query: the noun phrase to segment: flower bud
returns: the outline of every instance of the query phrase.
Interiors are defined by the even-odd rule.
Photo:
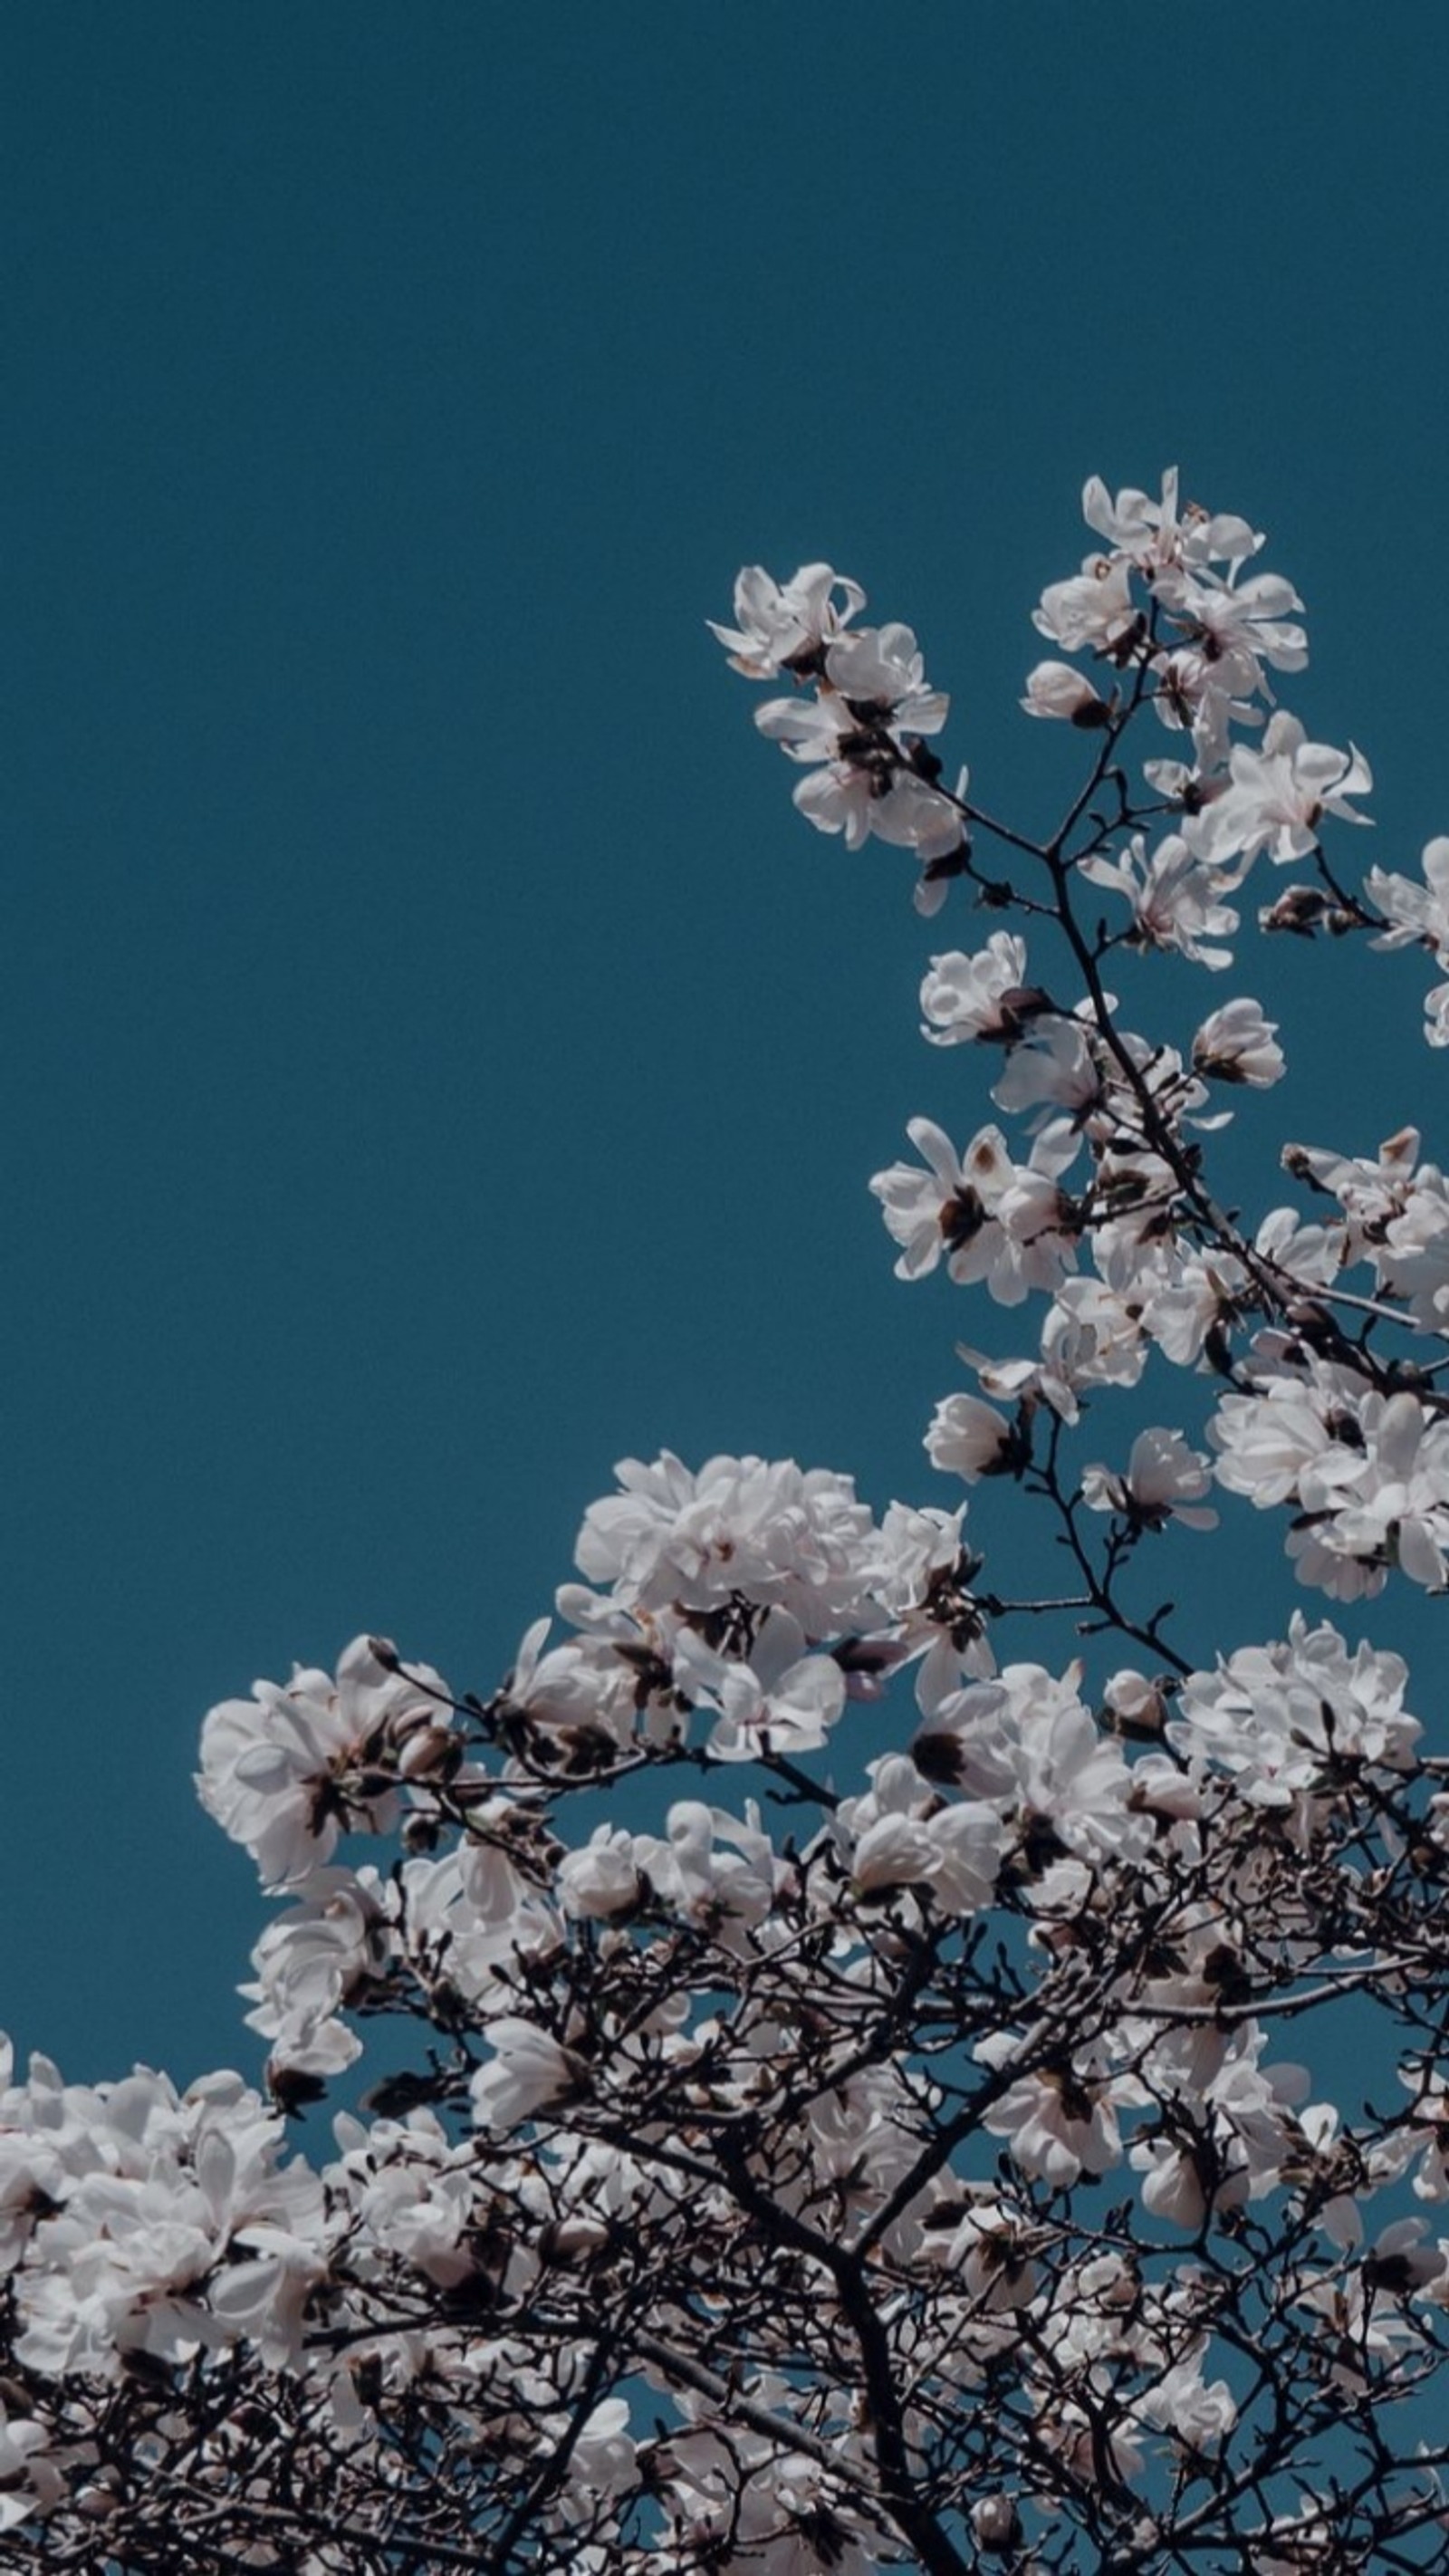
[[[458,1749],[448,1729],[436,1724],[428,1724],[408,1734],[399,1751],[396,1768],[400,1777],[414,1780],[436,1774],[445,1774]]]
[[[1021,2536],[1020,2519],[1013,2499],[1003,2492],[983,2497],[971,2509],[970,2519],[974,2536],[981,2551],[989,2553],[1005,2553],[1017,2545]]]
[[[1099,730],[1111,722],[1113,711],[1082,673],[1064,663],[1046,660],[1034,667],[1027,677],[1026,694],[1020,702],[1025,712],[1035,717],[1068,721],[1080,730]]]

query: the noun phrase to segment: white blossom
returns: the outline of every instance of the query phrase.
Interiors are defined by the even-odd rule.
[[[1201,1498],[1210,1488],[1212,1470],[1209,1458],[1187,1446],[1180,1432],[1151,1427],[1136,1435],[1124,1476],[1094,1465],[1083,1470],[1082,1497],[1090,1509],[1123,1513],[1141,1529],[1159,1529],[1174,1519],[1191,1528],[1206,1529],[1217,1525],[1217,1512],[1203,1506]]]
[[[388,1777],[388,1761],[417,1725],[430,1725],[449,1695],[439,1676],[421,1665],[411,1680],[390,1661],[380,1661],[373,1640],[360,1636],[344,1651],[335,1676],[299,1666],[287,1686],[258,1681],[251,1701],[229,1700],[212,1709],[203,1726],[198,1794],[225,1831],[252,1852],[266,1886],[297,1886],[330,1857],[342,1831],[386,1832],[398,1815],[398,1799]]]
[[[839,575],[828,564],[809,564],[780,586],[758,565],[741,570],[734,591],[735,630],[708,620],[711,630],[728,651],[732,667],[751,679],[767,679],[808,661],[839,634],[865,604],[866,595],[859,585]]]
[[[920,991],[925,1034],[933,1044],[951,1045],[969,1041],[1002,1040],[1020,1034],[1015,1008],[1022,1001],[1027,957],[1025,940],[1007,933],[993,933],[984,951],[972,957],[957,951],[934,957]]]
[[[1371,790],[1373,782],[1368,765],[1352,745],[1347,753],[1308,740],[1299,720],[1281,711],[1268,723],[1260,752],[1243,743],[1232,747],[1230,783],[1224,793],[1184,826],[1184,836],[1195,853],[1218,872],[1225,886],[1239,883],[1256,854],[1264,849],[1276,865],[1304,858],[1314,849],[1325,817],[1361,824],[1368,820],[1348,800]]]
[[[1192,1061],[1195,1071],[1211,1079],[1266,1088],[1280,1080],[1286,1069],[1284,1054],[1276,1042],[1278,1024],[1267,1022],[1257,1001],[1242,997],[1219,1008],[1201,1024],[1193,1040]]]
[[[489,2022],[487,2036],[494,2054],[471,2079],[470,2094],[475,2118],[482,2127],[501,2132],[511,2130],[544,2109],[555,2106],[584,2086],[587,2072],[577,2055],[526,2017],[506,2013]]]

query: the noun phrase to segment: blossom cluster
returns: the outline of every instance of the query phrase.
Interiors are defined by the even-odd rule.
[[[1449,1789],[1402,1657],[1296,1609],[1276,1636],[1196,1651],[1141,1578],[1158,1547],[1209,1550],[1221,1499],[1280,1514],[1296,1579],[1339,1600],[1449,1587],[1449,1420],[1429,1351],[1449,1328],[1449,1189],[1409,1128],[1372,1153],[1290,1144],[1282,1164],[1304,1201],[1230,1216],[1208,1178],[1229,1101],[1283,1075],[1279,1025],[1240,994],[1171,1040],[1126,1024],[1109,982],[1164,955],[1214,974],[1230,965],[1253,866],[1306,868],[1259,923],[1449,956],[1449,843],[1430,843],[1423,884],[1375,870],[1352,892],[1322,851],[1325,826],[1362,824],[1368,764],[1310,739],[1273,693],[1307,664],[1300,602],[1246,520],[1182,506],[1175,474],[1156,497],[1087,484],[1088,559],[1041,594],[1025,710],[1081,733],[1089,766],[1060,826],[1037,839],[991,822],[931,749],[949,716],[908,626],[864,624],[865,591],[827,565],[741,574],[723,643],[751,681],[789,683],[757,719],[802,770],[794,801],[824,831],[913,849],[924,911],[965,888],[1017,920],[929,962],[920,1007],[936,1070],[990,1069],[966,1130],[921,1116],[875,1190],[903,1280],[937,1273],[1024,1328],[1016,1356],[964,1347],[974,1383],[940,1400],[924,1445],[968,1499],[872,1508],[846,1475],[753,1457],[629,1460],[581,1521],[574,1572],[486,1697],[376,1635],[213,1708],[202,1727],[199,1797],[276,1902],[241,1992],[266,2073],[68,2084],[46,2059],[0,2068],[0,2528],[13,2565],[156,2571],[234,2565],[311,2576],[487,2566],[498,2576],[867,2576],[890,2567],[1013,2575],[1436,2565],[1449,2519],[1435,2374],[1449,2338]],[[1037,1509],[1069,1588],[999,1587],[990,1504],[1012,1482]],[[1340,2106],[1319,2034],[1347,2028],[1362,2075]],[[1171,1391],[1116,1438],[1116,1405],[1149,1376]],[[1130,726],[1154,740],[1135,790],[1121,745]],[[993,833],[1010,853],[1008,882],[978,864]]]
[[[1383,950],[1421,943],[1449,963],[1448,840],[1429,843],[1422,882],[1373,868],[1359,897],[1346,893],[1322,851],[1326,828],[1366,822],[1357,801],[1373,784],[1362,754],[1312,741],[1273,689],[1308,663],[1301,599],[1282,577],[1251,569],[1264,541],[1243,519],[1183,506],[1173,471],[1157,498],[1088,481],[1083,513],[1102,546],[1042,594],[1034,622],[1062,650],[1095,663],[1110,694],[1067,661],[1038,664],[1027,677],[1025,708],[1083,729],[1098,745],[1092,775],[1059,830],[1036,844],[1013,832],[1014,882],[980,878],[971,836],[996,829],[959,790],[950,869],[932,846],[931,906],[945,896],[947,873],[978,879],[994,904],[1016,902],[1066,947],[1078,991],[1057,1000],[1023,932],[994,930],[980,949],[937,954],[920,987],[924,1034],[937,1047],[976,1045],[1001,1060],[990,1097],[1000,1115],[957,1142],[934,1118],[909,1122],[918,1162],[895,1164],[872,1181],[906,1279],[937,1269],[1011,1308],[1042,1300],[1033,1349],[975,1363],[982,1394],[1015,1404],[991,1436],[981,1398],[946,1398],[926,1439],[933,1463],[966,1474],[1033,1470],[1032,1419],[1071,1425],[1094,1392],[1136,1386],[1155,1357],[1226,1383],[1205,1429],[1220,1487],[1291,1516],[1284,1543],[1300,1581],[1347,1601],[1378,1592],[1393,1567],[1432,1591],[1449,1581],[1449,1415],[1431,1374],[1335,1321],[1335,1307],[1440,1336],[1449,1329],[1449,1193],[1408,1130],[1373,1164],[1349,1152],[1289,1148],[1289,1172],[1340,1208],[1326,1223],[1309,1207],[1267,1206],[1250,1229],[1224,1215],[1204,1180],[1205,1138],[1231,1121],[1224,1094],[1272,1088],[1286,1068],[1276,1023],[1246,994],[1206,1012],[1184,1047],[1125,1026],[1102,974],[1114,950],[1172,954],[1215,973],[1231,965],[1241,917],[1234,900],[1256,860],[1313,866],[1319,883],[1295,886],[1259,915],[1265,930],[1364,929]],[[834,707],[861,588],[816,565],[780,589],[759,571],[741,576],[736,664],[757,677],[788,670]],[[1162,1432],[1146,1512],[1129,1470],[1089,1471],[1088,1501],[1116,1506],[1128,1531],[1200,1512],[1210,1455]],[[1147,758],[1140,805],[1120,763],[1122,736],[1144,714],[1183,738],[1187,758]],[[1088,926],[1087,887],[1126,907],[1114,925]],[[1427,1036],[1442,1044],[1449,984],[1430,994]],[[779,732],[788,700],[760,710],[766,732]],[[945,701],[930,693],[930,731],[945,723]]]

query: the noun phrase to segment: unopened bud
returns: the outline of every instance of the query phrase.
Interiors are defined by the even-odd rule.
[[[609,2241],[609,2229],[599,2220],[578,2216],[559,2220],[544,2230],[539,2243],[540,2255],[546,2263],[567,2263],[577,2261],[603,2249]]]
[[[117,2494],[111,2486],[103,2482],[106,2475],[103,2471],[102,2476],[78,2490],[72,2498],[72,2511],[89,2521],[100,2522],[110,2518],[116,2511],[119,2499]]]
[[[1104,1694],[1105,1709],[1113,1731],[1127,1740],[1148,1741],[1161,1735],[1166,1715],[1165,1704],[1160,1684],[1135,1671],[1127,1669],[1114,1674],[1108,1681]]]
[[[986,2553],[1003,2553],[1015,2547],[1021,2537],[1021,2524],[1014,2501],[1004,2493],[982,2497],[971,2510],[970,2520],[977,2544]]]
[[[1317,888],[1301,885],[1288,888],[1272,905],[1259,909],[1259,923],[1264,932],[1285,932],[1310,938],[1316,928],[1323,925],[1328,909],[1326,897]]]
[[[1027,675],[1026,694],[1020,702],[1025,712],[1036,717],[1063,720],[1082,730],[1102,729],[1111,723],[1113,711],[1083,674],[1066,663],[1046,661],[1039,664]]]
[[[409,1733],[398,1754],[397,1767],[399,1776],[412,1780],[446,1771],[450,1761],[456,1760],[459,1750],[449,1730],[437,1724],[428,1724]]]

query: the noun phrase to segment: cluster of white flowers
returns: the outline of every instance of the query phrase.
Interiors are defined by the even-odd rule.
[[[580,1527],[576,1570],[487,1699],[375,1637],[213,1710],[203,1726],[199,1795],[278,1901],[241,1993],[268,2052],[265,2096],[226,2072],[181,2091],[149,2070],[90,2088],[0,2067],[0,2530],[18,2568],[249,2566],[322,2576],[486,2563],[497,2576],[868,2576],[882,2568],[1043,2570],[1400,2565],[1399,2538],[1444,2529],[1442,2437],[1413,2411],[1444,2350],[1449,2203],[1449,1800],[1398,1655],[1303,1618],[1200,1669],[1138,1576],[1168,1529],[1206,1547],[1220,1493],[1281,1514],[1295,1576],[1339,1598],[1449,1585],[1449,1412],[1432,1346],[1449,1331],[1449,1188],[1408,1127],[1371,1153],[1290,1145],[1282,1162],[1312,1203],[1228,1216],[1207,1177],[1225,1094],[1269,1090],[1285,1070],[1277,1023],[1235,996],[1172,1042],[1123,1026],[1105,969],[1120,949],[1221,971],[1242,923],[1232,899],[1258,859],[1311,871],[1259,918],[1449,954],[1449,841],[1429,844],[1424,886],[1374,870],[1358,896],[1329,871],[1320,829],[1359,822],[1368,765],[1309,739],[1272,689],[1307,663],[1299,603],[1246,521],[1182,506],[1174,474],[1158,497],[1086,486],[1096,552],[1042,595],[1035,623],[1061,655],[1028,674],[1026,711],[1082,735],[1090,770],[1055,834],[1005,833],[1010,881],[978,875],[975,844],[996,829],[929,750],[948,718],[908,626],[864,627],[865,592],[827,565],[741,574],[723,644],[750,680],[791,682],[758,721],[804,770],[795,801],[822,830],[912,847],[927,911],[960,879],[1022,922],[932,959],[920,992],[928,1043],[989,1050],[991,1117],[909,1123],[916,1156],[873,1180],[903,1279],[938,1273],[1032,1323],[1017,1356],[962,1350],[980,1390],[944,1396],[925,1435],[932,1466],[969,1485],[1016,1481],[1047,1521],[1069,1589],[1007,1600],[965,1538],[966,1504],[870,1508],[846,1476],[753,1457],[628,1460]],[[1310,2042],[1342,2002],[1369,2034],[1352,2113],[1319,2095]],[[1138,720],[1181,738],[1135,802],[1119,746]],[[1172,1368],[1174,1396],[1113,1441],[1111,1398]],[[1004,1647],[1014,1621],[1070,1623],[1063,1654],[1029,1659]],[[1337,2479],[1332,2444],[1351,2418],[1366,2466]],[[1449,1038],[1449,984],[1430,997],[1430,1040]]]
[[[1094,738],[1097,781],[1117,780],[1117,815],[1079,795],[1061,832],[1036,847],[1040,883],[1020,888],[1027,912],[1053,914],[1086,990],[1064,1005],[1032,974],[1023,933],[996,929],[980,950],[938,953],[920,988],[924,1034],[935,1047],[984,1046],[1000,1059],[990,1099],[1023,1136],[993,1120],[958,1143],[931,1117],[908,1122],[919,1163],[896,1163],[872,1181],[905,1279],[936,1270],[1015,1309],[1042,1298],[1036,1350],[975,1362],[983,1395],[1015,1403],[1011,1424],[975,1398],[946,1398],[926,1435],[932,1462],[966,1475],[1034,1472],[1033,1417],[1072,1424],[1095,1391],[1137,1385],[1154,1356],[1231,1381],[1208,1425],[1222,1487],[1292,1515],[1284,1544],[1300,1579],[1345,1600],[1378,1589],[1391,1565],[1438,1590],[1449,1562],[1449,1414],[1431,1378],[1388,1359],[1332,1321],[1335,1302],[1388,1309],[1424,1332],[1449,1333],[1449,1191],[1409,1130],[1373,1166],[1349,1154],[1293,1148],[1285,1159],[1296,1178],[1340,1201],[1335,1223],[1277,1205],[1247,1231],[1223,1215],[1204,1180],[1203,1140],[1230,1120],[1223,1093],[1271,1088],[1286,1070],[1277,1024],[1246,994],[1209,1011],[1183,1048],[1122,1026],[1100,970],[1114,947],[1172,953],[1215,971],[1229,965],[1240,916],[1230,900],[1257,858],[1322,866],[1323,885],[1297,887],[1262,916],[1267,927],[1366,929],[1382,949],[1423,942],[1449,964],[1449,840],[1428,845],[1424,886],[1371,869],[1362,900],[1343,894],[1319,849],[1326,826],[1365,821],[1354,801],[1372,784],[1363,757],[1310,741],[1296,717],[1274,706],[1271,676],[1300,673],[1308,658],[1298,596],[1283,579],[1249,569],[1263,542],[1244,519],[1181,506],[1175,472],[1156,498],[1088,482],[1084,515],[1105,548],[1043,594],[1035,623],[1064,652],[1089,656],[1116,675],[1109,697],[1062,661],[1032,671],[1024,703],[1035,716],[1064,718]],[[758,678],[783,670],[818,686],[809,726],[847,723],[864,592],[817,565],[780,590],[759,570],[740,576],[735,662]],[[1170,1518],[1206,1528],[1203,1453],[1182,1443],[1145,1497],[1139,1470],[1088,1469],[1085,1499],[1124,1516],[1136,1536]],[[907,736],[938,732],[947,704],[924,687],[909,630],[886,628],[868,646],[898,765]],[[1116,754],[1124,731],[1144,710],[1191,739],[1192,762],[1146,762],[1152,804],[1134,808]],[[968,826],[990,831],[961,793],[950,809],[965,842],[930,878],[933,908],[951,871],[972,873]],[[1123,900],[1126,924],[1088,929],[1079,898],[1085,884]],[[1430,997],[1430,1039],[1449,1032],[1449,984]],[[846,761],[852,796],[866,797],[863,751]],[[763,709],[766,730],[782,731],[795,700]],[[1010,833],[1014,879],[1034,845]],[[991,883],[991,901],[1012,901],[1016,884]],[[871,798],[899,773],[874,767]]]
[[[895,622],[876,629],[851,625],[867,598],[861,587],[819,564],[803,567],[782,587],[758,566],[741,572],[734,591],[737,628],[711,627],[730,650],[733,667],[754,680],[790,675],[800,694],[768,701],[755,714],[760,729],[810,772],[793,791],[795,804],[820,831],[843,835],[848,848],[857,848],[871,836],[915,852],[923,865],[921,909],[935,909],[966,842],[960,799],[939,788],[940,764],[926,746],[946,723],[950,701],[926,685],[924,661],[911,628]]]

